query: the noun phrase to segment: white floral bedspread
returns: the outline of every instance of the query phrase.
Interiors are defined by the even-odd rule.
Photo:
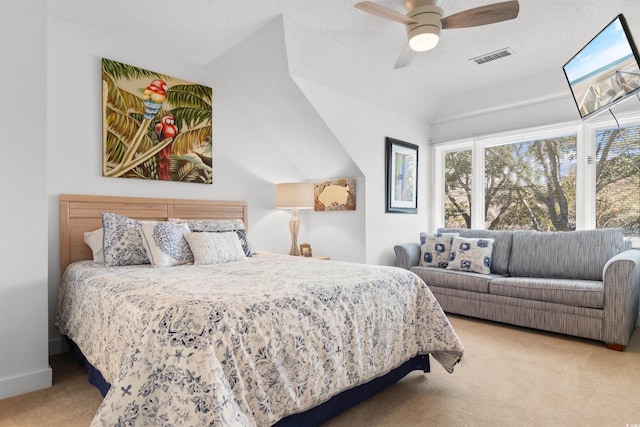
[[[261,253],[246,260],[203,266],[187,265],[160,269],[147,266],[105,267],[89,262],[73,263],[65,273],[59,292],[57,325],[62,333],[70,337],[112,386],[95,416],[92,426],[151,425],[177,426],[198,425],[242,426],[267,426],[290,414],[304,411],[325,401],[333,395],[384,374],[416,355],[430,353],[449,373],[462,356],[463,346],[432,294],[422,280],[408,271],[396,268],[310,259]]]

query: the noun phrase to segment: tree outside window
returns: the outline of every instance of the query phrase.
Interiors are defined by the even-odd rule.
[[[576,207],[576,135],[568,135],[559,137],[515,143],[485,148],[485,229],[518,229],[544,231],[566,231],[575,229]]]
[[[640,126],[636,125],[622,128],[615,127],[596,131],[596,228],[623,228],[627,236],[640,237]]]
[[[462,151],[449,152],[445,154],[445,218],[445,227],[454,228],[471,228],[472,173],[472,149],[460,150]]]
[[[473,223],[484,222],[485,229],[514,229],[563,231],[576,229],[576,194],[582,192],[585,211],[580,211],[580,224],[594,224],[596,228],[623,228],[626,236],[632,238],[634,247],[640,247],[640,123],[636,115],[633,122],[626,121],[622,126],[604,125],[591,127],[581,124],[566,126],[557,134],[565,136],[536,138],[535,134],[541,131],[548,135],[549,128],[522,130],[522,137],[498,134],[478,139],[472,144],[467,141],[455,141],[441,144],[444,163],[444,227],[472,228],[472,215],[483,217],[474,219]],[[578,145],[589,153],[595,148],[595,156],[581,171],[584,175],[579,179],[582,185],[578,186],[576,158]],[[484,182],[473,182],[472,160],[475,161],[476,150],[483,150],[484,166],[483,171],[474,175],[484,177]],[[451,143],[464,143],[464,148],[454,151],[444,148]],[[484,206],[473,206],[472,201],[481,199],[477,193],[484,191]],[[595,147],[589,147],[593,140],[586,135],[595,135]]]

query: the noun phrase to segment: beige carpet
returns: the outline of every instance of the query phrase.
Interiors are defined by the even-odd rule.
[[[454,316],[449,317],[465,346],[465,359],[453,374],[448,374],[434,361],[430,374],[412,373],[395,385],[327,423],[324,427],[385,426],[624,426],[640,423],[640,328],[635,332],[631,343],[624,353],[608,350],[602,343]],[[0,427],[24,426],[88,426],[101,400],[99,392],[86,383],[84,372],[65,355],[51,357],[54,387],[0,401]]]

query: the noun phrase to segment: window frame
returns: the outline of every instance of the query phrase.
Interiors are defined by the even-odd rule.
[[[445,153],[472,149],[472,196],[471,217],[472,229],[485,229],[484,206],[484,148],[525,141],[551,138],[564,135],[576,134],[576,230],[596,229],[596,197],[595,193],[596,173],[595,163],[596,157],[596,131],[613,127],[640,126],[640,112],[616,114],[617,123],[613,116],[603,114],[584,122],[580,121],[565,122],[477,136],[469,138],[431,144],[433,195],[434,206],[431,212],[429,224],[431,231],[445,225],[444,176]]]
[[[631,126],[636,126],[640,127],[640,112],[636,113],[632,113],[616,115],[614,120],[613,116],[609,115],[607,120],[602,119],[597,121],[585,123],[584,130],[589,143],[590,152],[588,156],[592,159],[589,164],[589,171],[588,182],[592,199],[591,203],[592,209],[588,212],[591,216],[588,224],[588,228],[596,228],[596,195],[595,191],[597,178],[596,173],[597,154],[596,151],[596,135],[599,130],[619,127],[623,128]],[[640,237],[636,236],[632,238],[634,248],[640,247]]]

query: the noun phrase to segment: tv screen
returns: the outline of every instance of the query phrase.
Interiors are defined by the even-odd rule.
[[[585,119],[610,108],[614,104],[627,98],[640,90],[640,58],[623,15],[621,13],[603,29],[573,57],[563,67],[564,71],[581,118]]]

